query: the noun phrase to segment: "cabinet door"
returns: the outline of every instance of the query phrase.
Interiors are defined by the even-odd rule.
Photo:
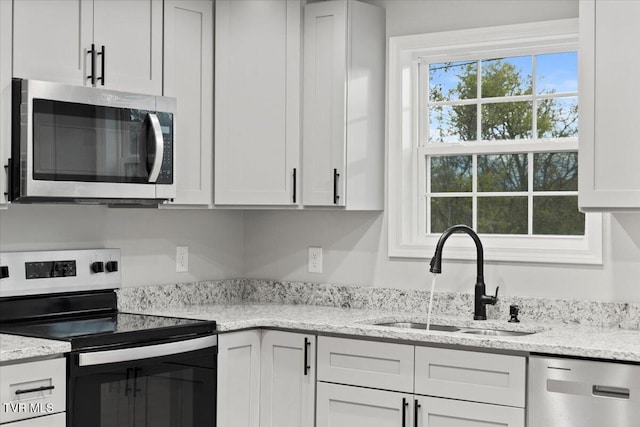
[[[304,36],[304,106],[303,134],[304,148],[303,153],[304,175],[303,205],[345,206],[345,192],[345,174],[346,101],[347,43],[347,1],[333,1],[310,4],[305,7]]]
[[[218,335],[218,352],[217,425],[223,427],[259,427],[260,383],[260,330],[255,330],[245,331]]]
[[[261,362],[261,404],[260,409],[261,427],[314,427],[315,381],[315,336],[277,331],[264,331],[262,339]]]
[[[580,1],[580,95],[579,206],[586,210],[640,209],[640,147],[637,141],[640,130],[637,101],[640,94],[640,81],[637,77],[637,71],[640,66],[640,53],[636,45],[640,35],[638,20],[640,16],[640,1],[598,1]]]
[[[94,0],[94,42],[98,50],[104,45],[105,52],[103,57],[97,57],[98,73],[103,79],[105,88],[129,92],[162,95],[162,72],[163,4],[162,0]],[[104,60],[104,76],[100,71]]]
[[[412,402],[412,395],[357,387],[319,382],[317,386],[317,427],[352,427],[356,426],[377,427],[405,427],[411,425],[411,417],[410,402]]]
[[[3,167],[7,165],[10,156],[11,126],[11,94],[12,60],[12,2],[8,1],[0,1],[0,207],[4,206],[8,201],[7,193],[8,191],[8,179],[7,170]]]
[[[29,1],[13,1],[13,50],[14,54],[13,77],[59,82],[77,85],[87,85],[91,62],[87,52],[91,45],[93,30],[93,0],[29,0]]]
[[[178,98],[176,126],[176,172],[177,194],[173,204],[192,205],[208,205],[212,203],[213,135],[213,1],[203,1],[165,0],[164,9],[164,95]]]
[[[215,203],[233,205],[293,205],[297,203],[294,192],[294,179],[299,171],[300,49],[301,6],[299,0],[250,0],[242,1],[220,0],[216,2],[215,73]]]
[[[348,384],[359,386],[407,392],[413,392],[414,384],[414,347],[410,345],[320,336],[318,340],[318,379],[324,381]]]
[[[525,416],[524,409],[447,399],[417,396],[413,404],[414,413],[418,420],[413,424],[418,427],[525,427]]]
[[[526,357],[518,356],[416,346],[415,351],[415,393],[426,395],[520,407],[525,407],[526,367]]]

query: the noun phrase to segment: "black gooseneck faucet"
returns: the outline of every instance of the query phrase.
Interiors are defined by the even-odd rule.
[[[444,244],[449,237],[454,233],[462,232],[468,234],[474,241],[477,251],[477,278],[475,287],[474,320],[486,320],[486,304],[496,305],[499,287],[496,288],[495,296],[485,295],[486,289],[483,274],[483,265],[484,259],[482,243],[474,230],[466,225],[454,225],[443,232],[437,243],[435,253],[430,263],[430,272],[436,274],[441,274],[442,253]]]

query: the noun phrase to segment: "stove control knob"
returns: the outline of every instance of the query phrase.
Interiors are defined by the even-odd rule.
[[[104,272],[104,263],[99,261],[98,261],[91,263],[91,271],[94,273],[100,273]]]
[[[118,270],[118,262],[116,261],[108,261],[106,264],[106,271],[109,272],[117,272]]]

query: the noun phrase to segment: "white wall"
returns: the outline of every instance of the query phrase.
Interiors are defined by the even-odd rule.
[[[243,277],[243,213],[238,211],[168,210],[134,209],[111,209],[99,206],[42,205],[12,205],[6,210],[0,211],[0,251],[96,248],[121,248],[121,268],[123,279],[123,287]],[[175,273],[175,245],[189,245],[189,273]]]
[[[246,276],[252,278],[350,284],[366,286],[426,289],[430,283],[427,262],[423,260],[391,259],[387,256],[387,226],[385,213],[345,212],[266,212],[254,211],[245,213],[244,254]],[[604,251],[604,265],[594,266],[489,263],[484,268],[489,293],[499,284],[502,294],[510,295],[589,299],[611,301],[640,301],[640,216],[628,214],[611,217],[605,214]],[[578,0],[366,0],[387,8],[387,35],[392,36],[578,17]],[[475,282],[475,266],[468,262],[444,262],[442,275],[438,279],[438,289],[471,293]],[[324,274],[307,273],[307,249],[310,245],[324,248]]]

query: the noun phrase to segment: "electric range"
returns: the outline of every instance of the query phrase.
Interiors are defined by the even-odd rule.
[[[92,425],[106,427],[149,425],[160,427],[209,427],[215,425],[217,342],[215,321],[207,321],[119,312],[117,308],[117,295],[115,291],[121,285],[120,252],[116,249],[0,253],[0,333],[66,341],[70,342],[72,350],[67,356],[67,426],[74,427]]]

